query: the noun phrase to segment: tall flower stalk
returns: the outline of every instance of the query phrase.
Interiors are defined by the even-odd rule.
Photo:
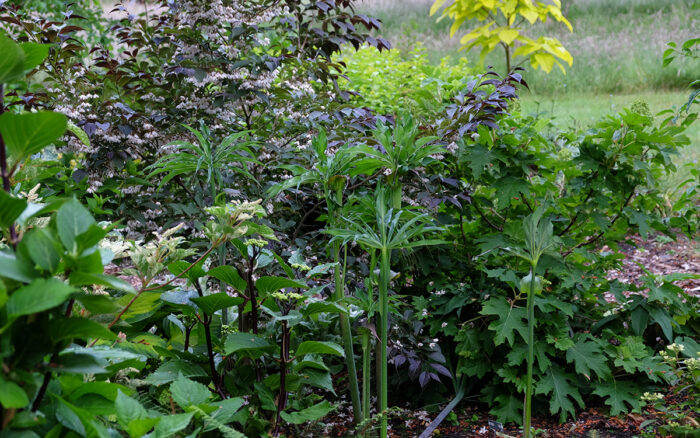
[[[358,242],[368,253],[379,252],[379,282],[379,347],[380,367],[378,379],[379,384],[378,411],[381,415],[379,437],[387,437],[388,427],[387,415],[388,403],[388,377],[387,354],[389,299],[388,295],[391,276],[391,251],[402,249],[410,249],[423,246],[440,244],[444,241],[425,238],[440,229],[432,225],[431,218],[426,214],[417,214],[413,211],[389,208],[391,195],[383,186],[379,185],[375,192],[374,219],[373,223],[367,222],[360,215],[356,218],[345,218],[342,228],[331,229],[326,232],[334,236],[333,241]]]
[[[534,328],[535,322],[534,308],[536,295],[542,291],[543,281],[541,277],[537,276],[537,269],[540,258],[547,250],[555,244],[555,240],[552,223],[548,220],[541,220],[545,209],[541,207],[536,210],[523,221],[523,229],[525,240],[523,248],[511,250],[529,263],[529,274],[520,281],[520,291],[527,294],[527,319],[528,323],[527,338],[527,365],[526,388],[523,419],[524,437],[529,438],[531,434],[532,400],[533,390],[534,340]]]

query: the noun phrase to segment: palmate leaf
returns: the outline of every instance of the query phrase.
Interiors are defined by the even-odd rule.
[[[576,401],[579,407],[583,407],[584,403],[576,386],[571,384],[575,382],[572,378],[558,367],[552,366],[549,371],[536,385],[536,394],[551,394],[550,399],[550,414],[560,413],[560,422],[565,422],[569,414],[575,416],[575,408],[571,400]]]
[[[596,342],[588,340],[589,335],[579,336],[574,346],[567,350],[566,355],[567,362],[574,363],[576,372],[583,375],[590,381],[592,377],[593,372],[601,379],[606,380],[610,375],[611,371],[607,364],[607,359],[603,353],[602,349]]]
[[[637,409],[640,405],[640,397],[641,391],[637,385],[630,381],[617,381],[613,379],[610,381],[599,384],[593,392],[593,394],[597,395],[604,399],[604,403],[610,407],[610,414],[614,416],[627,411],[629,406],[630,409]]]
[[[510,346],[513,346],[514,340],[515,332],[519,333],[523,340],[526,340],[527,328],[526,319],[527,315],[526,309],[514,306],[503,297],[490,298],[490,299],[484,303],[481,314],[494,316],[497,318],[487,328],[496,332],[494,339],[494,344],[499,345],[503,343],[507,340]]]
[[[498,420],[503,423],[508,423],[512,422],[520,424],[522,421],[522,417],[523,401],[519,398],[512,395],[500,395],[495,398],[496,403],[496,407],[492,408],[489,412],[497,417]]]

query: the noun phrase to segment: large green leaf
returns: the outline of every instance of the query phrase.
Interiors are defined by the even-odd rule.
[[[80,339],[91,339],[98,338],[108,340],[116,339],[116,335],[103,325],[89,319],[76,317],[70,318],[56,318],[51,321],[49,327],[49,335],[54,342],[75,338]]]
[[[6,409],[17,408],[17,409],[25,407],[29,404],[29,400],[25,392],[15,383],[4,380],[0,376],[0,404]]]
[[[334,409],[333,405],[329,401],[324,401],[320,403],[297,412],[282,412],[281,415],[284,420],[288,423],[295,424],[301,424],[316,421],[322,418]]]
[[[256,286],[261,296],[265,294],[275,292],[281,289],[288,288],[294,288],[298,289],[301,288],[306,289],[307,285],[304,283],[286,278],[269,276],[260,277],[256,282]]]
[[[53,236],[46,228],[35,228],[26,233],[19,244],[23,247],[26,248],[27,252],[38,268],[52,273],[57,269],[60,261],[60,256],[56,248],[56,243]]]
[[[52,308],[64,303],[75,289],[67,284],[54,278],[48,279],[38,279],[14,292],[10,297],[6,306],[9,317],[16,316],[27,315],[44,311]]]
[[[224,349],[226,356],[241,350],[252,350],[265,349],[271,347],[271,344],[262,338],[252,334],[246,333],[231,333],[226,340]]]
[[[188,413],[174,414],[161,417],[155,427],[154,432],[154,438],[169,438],[175,436],[179,432],[187,427],[191,421],[194,415],[193,411]]]
[[[27,206],[26,200],[13,197],[2,190],[0,193],[0,227],[5,228],[9,228],[20,216]]]
[[[511,347],[514,343],[514,333],[517,332],[521,335],[522,339],[526,339],[527,328],[526,319],[526,309],[517,307],[511,304],[503,297],[496,297],[490,299],[484,303],[482,311],[480,313],[484,315],[493,315],[495,319],[487,328],[496,332],[494,339],[495,345],[499,345],[507,340]]]
[[[245,291],[247,287],[247,283],[239,274],[236,268],[229,266],[217,266],[217,267],[210,269],[207,274],[233,287],[237,291],[241,292]]]
[[[559,412],[560,416],[560,422],[565,422],[568,415],[575,416],[575,408],[570,398],[576,401],[580,407],[584,406],[583,401],[576,386],[572,384],[573,380],[558,367],[550,367],[549,372],[537,383],[536,390],[536,394],[551,394],[550,399],[550,413],[553,415]]]
[[[229,296],[224,292],[220,292],[218,293],[209,295],[202,297],[192,298],[191,301],[193,302],[201,309],[205,312],[210,315],[219,310],[239,305],[244,302],[243,298]]]
[[[92,273],[87,273],[78,271],[71,273],[69,279],[71,284],[77,286],[84,286],[101,285],[112,289],[129,293],[136,293],[135,288],[128,282],[117,277],[104,274]]]
[[[128,425],[134,420],[148,418],[148,414],[145,408],[136,400],[126,395],[119,389],[115,402],[115,405],[118,421],[123,428],[128,428]]]
[[[24,76],[25,58],[25,53],[17,44],[5,36],[0,34],[0,52],[3,56],[0,56],[0,84],[2,84],[17,80]]]
[[[48,55],[50,46],[48,44],[44,44],[28,42],[24,42],[19,44],[25,56],[24,63],[24,71],[28,71],[32,70],[41,64]]]
[[[315,341],[305,341],[300,344],[295,353],[298,356],[302,356],[308,354],[330,354],[338,356],[344,357],[344,352],[343,348],[336,344],[331,342]]]
[[[576,372],[583,375],[589,380],[592,378],[593,371],[599,378],[605,380],[611,375],[610,369],[607,364],[607,360],[600,346],[596,343],[592,341],[586,341],[584,337],[580,337],[572,347],[567,350],[566,355],[567,362],[575,364]]]
[[[169,383],[173,381],[180,375],[187,377],[204,377],[208,375],[199,365],[181,360],[172,360],[162,364],[151,374],[145,379],[149,383],[156,385],[159,385]]]
[[[211,393],[208,388],[204,385],[189,379],[180,374],[179,374],[176,380],[170,385],[170,389],[173,399],[181,408],[185,409],[191,406],[206,403],[211,396]]]
[[[8,112],[0,116],[0,130],[9,153],[16,161],[20,161],[42,150],[42,148],[58,140],[65,132],[67,128],[67,118],[64,114],[42,111],[44,112],[15,114]]]
[[[18,259],[15,254],[0,250],[0,276],[25,283],[31,283],[36,274],[33,269],[31,263],[21,258]]]
[[[56,221],[59,237],[64,246],[67,250],[75,252],[78,248],[77,237],[88,230],[90,226],[95,224],[95,220],[81,203],[75,199],[71,199],[61,206],[56,215]]]
[[[635,384],[629,381],[617,381],[613,379],[611,381],[602,383],[597,385],[593,393],[605,399],[604,403],[610,407],[610,415],[615,416],[628,410],[627,404],[631,410],[640,407],[640,396],[641,392]]]

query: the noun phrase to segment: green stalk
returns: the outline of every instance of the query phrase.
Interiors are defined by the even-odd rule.
[[[362,400],[363,418],[370,418],[370,392],[371,374],[370,335],[369,331],[364,331],[361,336],[363,356],[363,367],[362,371],[363,375],[362,390]]]
[[[349,315],[343,313],[339,314],[341,333],[342,337],[349,380],[349,390],[353,408],[354,423],[358,424],[362,422],[363,418],[357,374],[354,357],[354,353]],[[341,276],[340,251],[340,243],[336,242],[333,247],[334,259],[336,266],[334,273],[334,280],[335,284],[334,297],[335,301],[341,301],[344,297],[344,283],[345,271],[343,266]],[[342,188],[339,188],[336,193],[336,200],[338,205],[342,205]]]
[[[390,253],[387,247],[381,249],[380,274],[379,290],[381,322],[380,326],[380,358],[381,369],[380,382],[379,407],[378,412],[382,414],[380,426],[380,438],[386,438],[388,434],[387,407],[388,409],[388,380],[387,357],[388,310],[388,286],[390,278]]]
[[[226,247],[226,243],[224,242],[217,249],[219,266],[223,266],[225,263]],[[216,197],[218,192],[217,188],[213,179],[210,179],[210,188],[212,199],[211,205],[214,206],[216,203]],[[223,330],[223,326],[228,325],[228,317],[229,309],[225,308],[221,310],[221,319],[222,325],[221,330]],[[226,285],[221,279],[219,282],[219,292],[226,292]],[[221,334],[224,332],[220,332],[220,336]]]
[[[535,270],[536,266],[534,263],[530,269],[530,286],[527,298],[528,335],[527,344],[528,346],[526,388],[524,419],[524,438],[529,438],[531,429],[532,399],[533,387],[532,380],[534,357],[534,324],[535,280]]]
[[[401,208],[402,194],[402,186],[398,179],[398,174],[396,180],[391,186],[392,204],[392,209],[394,209],[394,213]]]

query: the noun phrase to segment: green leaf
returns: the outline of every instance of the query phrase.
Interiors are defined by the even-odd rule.
[[[675,322],[669,314],[668,311],[663,308],[648,306],[647,310],[653,321],[657,323],[661,328],[664,335],[669,342],[672,342],[673,338],[673,325],[676,324]]]
[[[10,297],[6,305],[8,316],[16,316],[27,315],[44,311],[52,308],[64,303],[75,289],[59,280],[54,278],[48,279],[37,279],[27,286],[21,288],[13,293]]]
[[[126,428],[132,438],[140,438],[144,436],[159,422],[159,418],[143,418],[141,419],[136,419],[131,421]]]
[[[18,219],[27,206],[26,200],[16,198],[10,195],[3,190],[0,193],[0,227],[7,229]]]
[[[229,296],[224,292],[220,292],[218,293],[209,295],[202,297],[192,298],[191,301],[195,303],[200,309],[210,315],[219,310],[239,305],[239,304],[243,303],[244,299],[239,297],[233,297]]]
[[[489,300],[484,303],[481,315],[491,315],[497,317],[487,328],[496,332],[494,339],[495,345],[499,345],[507,340],[511,347],[514,343],[514,333],[518,332],[523,339],[526,339],[527,330],[527,326],[524,321],[526,318],[526,309],[515,307],[509,303],[504,297],[489,298]]]
[[[229,266],[217,266],[217,267],[210,269],[207,274],[233,287],[237,291],[241,292],[245,291],[247,287],[247,283],[239,274],[236,268]]]
[[[170,415],[161,417],[155,427],[154,432],[154,438],[169,438],[174,436],[188,426],[194,415],[193,411],[188,413],[176,414],[170,414]]]
[[[49,335],[54,342],[70,339],[89,339],[98,338],[108,340],[116,339],[116,335],[105,326],[89,319],[76,317],[70,318],[55,318],[49,324]]]
[[[500,395],[495,398],[497,405],[489,411],[491,414],[495,415],[500,422],[505,423],[513,422],[518,423],[522,423],[522,415],[521,411],[523,408],[523,400],[511,395]]]
[[[202,260],[190,269],[191,264],[191,263],[184,261],[177,261],[172,263],[168,265],[168,269],[173,275],[178,276],[187,270],[187,271],[183,276],[189,280],[193,284],[200,278],[205,276],[206,272],[201,268],[205,260]],[[189,270],[186,269],[190,268]]]
[[[332,381],[331,374],[327,371],[320,371],[322,370],[308,368],[299,373],[299,376],[303,384],[307,384],[315,387],[323,389],[335,394]]]
[[[170,385],[170,389],[173,399],[181,408],[185,409],[191,406],[201,404],[207,402],[211,396],[211,393],[208,388],[204,385],[189,379],[180,374],[179,374],[176,380]]]
[[[69,120],[68,119],[67,127],[68,131],[74,134],[85,146],[90,147],[90,142],[89,137],[85,131],[79,127]]]
[[[18,259],[15,254],[3,251],[0,251],[0,276],[25,283],[31,283],[36,274],[33,269],[31,263],[22,259]]]
[[[286,288],[301,288],[306,289],[307,285],[304,283],[286,278],[269,276],[260,277],[256,282],[256,286],[261,296],[267,294]]]
[[[149,383],[156,385],[166,384],[172,382],[180,375],[187,377],[206,377],[207,375],[203,368],[196,364],[195,364],[181,360],[171,360],[160,365],[157,370],[144,379]]]
[[[0,53],[3,53],[0,57],[0,84],[3,84],[20,79],[24,76],[25,56],[24,51],[15,43],[4,35],[0,35]]]
[[[65,132],[67,127],[67,119],[65,115],[58,113],[43,111],[42,112],[18,114],[7,112],[0,116],[0,130],[9,153],[16,161],[20,161],[40,151],[46,146],[58,140]]]
[[[309,422],[313,422],[321,419],[334,409],[334,407],[329,401],[324,401],[315,405],[299,411],[290,413],[282,411],[281,416],[287,423],[296,424],[301,424]]]
[[[101,374],[106,372],[105,368],[99,363],[97,358],[92,354],[82,353],[78,353],[71,351],[60,354],[58,358],[55,362],[54,360],[55,366],[54,370],[59,373],[76,374]]]
[[[333,302],[320,301],[316,301],[310,303],[303,308],[302,313],[306,316],[308,316],[319,313],[343,313],[347,314],[348,310],[341,305],[337,303]]]
[[[115,405],[118,421],[123,428],[128,428],[129,424],[134,420],[136,420],[148,418],[148,414],[145,408],[136,400],[126,395],[119,389],[115,402]]]
[[[610,415],[615,416],[628,411],[627,404],[632,409],[637,409],[640,405],[640,398],[641,392],[635,384],[629,381],[618,381],[614,380],[598,384],[592,393],[605,399],[604,403],[610,407]]]
[[[216,420],[222,423],[227,424],[232,422],[234,415],[238,412],[245,402],[242,397],[236,397],[209,403],[209,406],[216,409],[210,415]]]
[[[567,362],[575,364],[576,372],[583,375],[590,381],[593,371],[601,379],[605,380],[612,374],[607,364],[607,359],[603,353],[602,349],[596,342],[588,341],[582,335],[572,347],[567,350],[566,355]]]
[[[60,256],[56,248],[53,235],[46,228],[35,228],[26,233],[19,244],[25,248],[37,267],[51,273],[55,272],[58,267],[60,260]]]
[[[631,313],[631,327],[634,332],[636,336],[642,336],[648,325],[649,314],[643,306],[638,306]]]
[[[90,226],[95,224],[95,220],[81,203],[75,199],[71,199],[61,206],[56,215],[56,221],[59,237],[64,246],[67,250],[75,253],[78,249],[77,237],[88,230]]]
[[[560,422],[565,422],[568,415],[575,416],[575,408],[570,398],[576,401],[580,407],[584,406],[583,401],[576,386],[572,386],[573,380],[558,367],[550,367],[548,373],[537,383],[536,390],[537,394],[551,394],[549,411],[553,415],[560,412]]]
[[[295,353],[298,356],[302,356],[308,354],[330,354],[338,356],[344,357],[344,352],[343,348],[336,344],[331,342],[315,341],[305,341],[300,344]]]
[[[24,71],[28,71],[32,70],[41,64],[46,58],[49,52],[49,45],[29,42],[19,43],[20,47],[24,53],[25,58],[24,61]]]
[[[226,356],[241,350],[251,350],[264,349],[272,346],[262,338],[252,334],[246,333],[231,333],[226,340],[224,349]]]
[[[117,277],[103,274],[91,273],[77,271],[70,274],[69,280],[72,285],[79,286],[84,286],[101,285],[112,289],[129,293],[136,293],[136,291],[130,283]]]
[[[6,409],[16,408],[19,409],[29,405],[29,400],[25,392],[16,383],[4,380],[0,376],[0,404]]]

